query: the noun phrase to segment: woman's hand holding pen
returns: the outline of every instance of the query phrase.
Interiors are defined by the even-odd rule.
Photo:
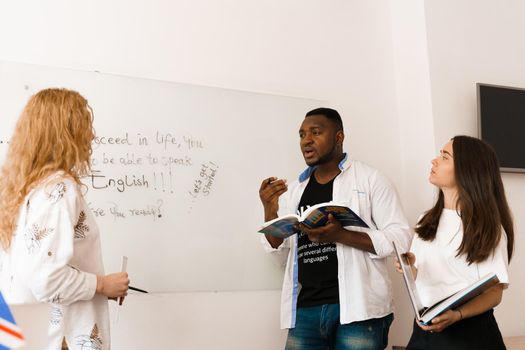
[[[126,297],[130,280],[129,282],[128,272],[119,272],[103,276],[97,276],[97,282],[96,293],[103,295],[111,299],[115,298],[119,298]]]

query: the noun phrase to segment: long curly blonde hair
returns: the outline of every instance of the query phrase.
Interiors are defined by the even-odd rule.
[[[6,160],[2,168],[0,178],[0,243],[4,249],[9,248],[16,223],[20,206],[31,189],[55,172],[62,171],[65,175],[73,178],[76,182],[80,184],[80,177],[87,174],[90,170],[91,143],[94,137],[93,122],[93,113],[86,99],[77,92],[71,90],[55,88],[49,88],[41,91],[32,96],[25,107],[16,125],[9,147]]]

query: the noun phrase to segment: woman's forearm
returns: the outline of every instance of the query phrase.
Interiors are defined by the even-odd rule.
[[[496,306],[501,302],[504,286],[503,284],[497,284],[484,292],[467,303],[455,309],[460,313],[461,319],[472,317],[483,313],[491,309]]]

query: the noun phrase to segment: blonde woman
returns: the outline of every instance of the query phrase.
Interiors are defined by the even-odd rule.
[[[9,303],[47,302],[53,304],[49,324],[40,327],[49,327],[49,342],[46,349],[61,349],[64,341],[70,349],[110,349],[108,306],[108,298],[125,297],[130,282],[126,273],[104,274],[99,233],[96,223],[82,195],[79,178],[88,173],[92,141],[94,137],[91,110],[86,100],[77,92],[64,89],[45,89],[31,97],[17,123],[0,176],[0,238],[3,250],[0,263],[0,289]]]

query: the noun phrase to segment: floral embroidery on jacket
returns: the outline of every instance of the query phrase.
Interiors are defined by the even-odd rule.
[[[60,324],[62,320],[63,316],[63,314],[61,306],[57,305],[53,305],[51,312],[51,315],[50,324],[55,326]]]
[[[62,303],[63,299],[63,298],[59,296],[61,295],[57,293],[48,301],[51,303],[58,304]]]
[[[34,253],[35,249],[39,249],[41,245],[41,240],[49,235],[54,229],[45,228],[41,228],[38,224],[33,224],[30,228],[25,234],[25,239],[26,247],[29,253]]]
[[[86,215],[84,211],[81,211],[79,215],[78,221],[74,228],[74,238],[77,239],[81,239],[86,237],[86,232],[88,232],[90,227],[85,224],[86,219]]]
[[[79,345],[81,350],[101,350],[102,348],[102,341],[99,335],[99,332],[97,324],[95,324],[90,335],[81,335],[76,337],[77,341],[77,345]]]
[[[48,199],[52,201],[54,203],[58,202],[64,195],[66,191],[66,186],[64,182],[60,182],[56,184],[54,188],[48,196]]]

